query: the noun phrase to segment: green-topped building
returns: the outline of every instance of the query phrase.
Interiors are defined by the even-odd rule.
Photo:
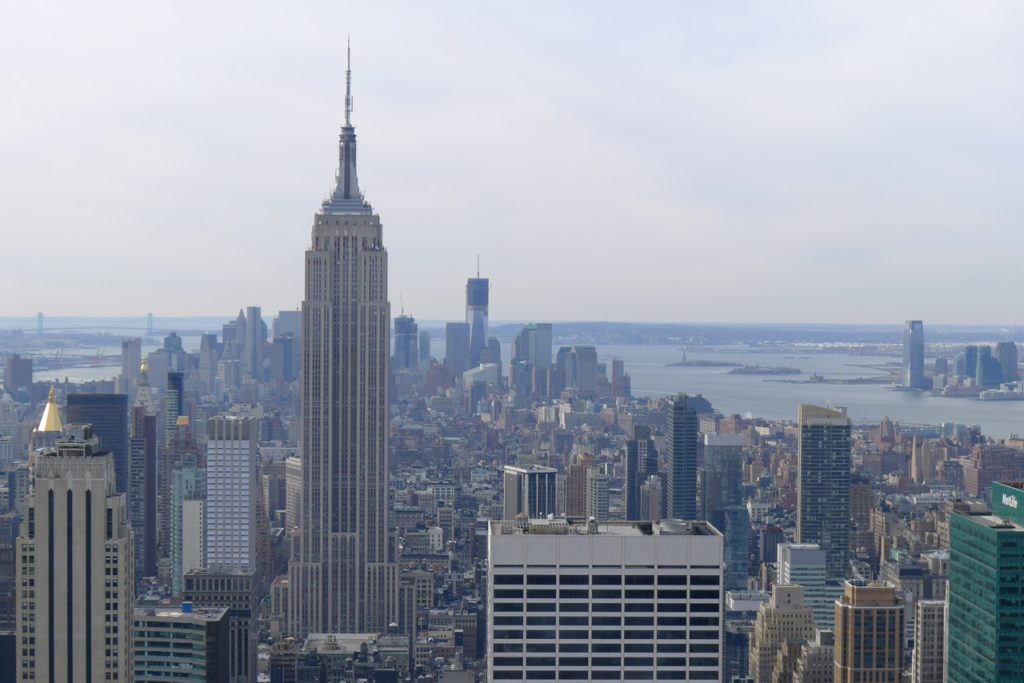
[[[983,683],[1024,680],[1024,484],[993,483],[992,512],[979,514],[957,513],[950,518],[949,611],[947,680],[959,683]]]

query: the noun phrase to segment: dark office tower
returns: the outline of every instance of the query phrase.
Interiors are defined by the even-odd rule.
[[[290,336],[274,338],[270,348],[270,377],[271,381],[290,383],[297,377],[294,362],[294,348],[296,340]]]
[[[475,367],[481,363],[481,356],[487,345],[488,327],[489,283],[487,278],[476,277],[467,279],[466,294],[466,322],[469,327],[469,367]]]
[[[758,560],[760,564],[771,563],[776,563],[778,546],[785,541],[784,531],[781,527],[774,525],[766,525],[758,530]]]
[[[557,355],[556,366],[558,373],[564,377],[564,387],[573,388],[583,395],[593,395],[597,386],[598,366],[596,348],[591,346],[560,347]]]
[[[246,308],[245,328],[245,336],[243,350],[243,374],[258,381],[263,381],[263,351],[267,338],[267,327],[261,316],[261,308],[257,306],[250,306]]]
[[[292,634],[301,637],[311,633],[382,633],[398,616],[398,573],[389,521],[389,413],[390,307],[387,295],[387,252],[383,244],[381,220],[359,190],[356,173],[356,134],[350,120],[352,100],[347,87],[346,114],[340,137],[340,160],[336,188],[314,217],[311,247],[306,251],[300,436],[303,475],[302,528],[294,542],[289,571],[289,627]]]
[[[156,416],[148,412],[146,407],[137,403],[131,410],[131,435],[129,441],[130,477],[128,493],[129,521],[133,531],[135,574],[139,578],[157,576],[157,429]]]
[[[698,415],[692,404],[693,398],[681,393],[671,404],[668,412],[667,431],[668,464],[667,481],[667,516],[672,519],[693,520],[697,518],[696,488],[699,427]]]
[[[156,577],[157,571],[158,522],[157,517],[157,487],[158,473],[157,450],[162,433],[159,429],[149,379],[148,365],[144,362],[140,365],[139,378],[131,414],[129,448],[130,474],[128,495],[129,521],[133,531],[135,577]]]
[[[183,348],[183,342],[181,338],[177,333],[172,331],[163,339],[163,351],[167,354],[168,362],[168,369],[172,371],[184,372],[185,368],[186,354]]]
[[[481,357],[481,363],[489,363],[499,365],[499,380],[501,373],[501,362],[502,362],[500,341],[494,337],[490,337]]]
[[[844,578],[848,572],[849,536],[851,527],[850,508],[851,422],[842,412],[812,405],[801,405],[798,411],[799,433],[797,486],[798,504],[796,541],[802,543],[816,543],[826,552],[826,566],[829,578]]]
[[[419,367],[424,370],[430,369],[431,364],[431,336],[430,331],[423,330],[418,333],[418,353]]]
[[[910,389],[927,389],[931,387],[924,373],[924,340],[923,323],[919,320],[907,320],[905,326],[903,345],[903,357],[902,376],[903,386]]]
[[[216,679],[228,683],[249,683],[257,679],[256,673],[258,636],[257,621],[259,598],[259,581],[254,570],[237,567],[224,567],[215,569],[205,568],[188,571],[183,578],[184,588],[182,594],[183,600],[198,608],[226,608],[229,634],[227,648],[230,662],[227,677]]]
[[[418,366],[418,354],[417,350],[418,338],[418,327],[413,316],[402,315],[394,319],[394,352],[392,370],[396,373],[401,370],[416,370]]]
[[[967,345],[964,350],[964,362],[962,370],[958,366],[958,374],[967,377],[974,378],[977,373],[978,358],[979,354],[977,345]]]
[[[470,368],[470,329],[467,323],[446,323],[445,367],[456,376],[460,376],[466,370]]]
[[[612,396],[617,398],[619,397],[628,398],[631,394],[631,380],[629,375],[625,373],[624,367],[624,363],[621,359],[613,358],[612,363],[612,371],[611,382]]]
[[[7,359],[5,369],[5,377],[4,381],[6,389],[11,392],[24,388],[27,389],[31,388],[33,371],[33,362],[31,358],[24,358],[17,354],[12,354]]]
[[[522,514],[530,518],[542,518],[556,513],[557,469],[532,464],[521,466],[504,466],[504,519],[511,520]]]
[[[1018,352],[1017,345],[1011,341],[1005,341],[997,343],[996,350],[996,357],[1000,365],[1002,382],[1014,382],[1019,379],[1018,366]]]
[[[993,356],[992,347],[986,345],[978,347],[978,351],[975,376],[975,385],[981,387],[991,387],[998,386],[1001,380],[1002,372],[999,361]]]
[[[649,425],[634,425],[632,438],[626,442],[625,459],[625,474],[624,491],[626,520],[643,520],[649,518],[649,510],[641,510],[640,503],[640,489],[650,476],[657,474],[657,453]]]
[[[723,534],[725,541],[726,575],[726,590],[745,590],[748,573],[748,557],[750,530],[749,514],[746,508],[743,488],[744,442],[741,436],[730,434],[704,434],[704,471],[702,496],[703,510],[701,518],[711,523]]]
[[[93,433],[99,439],[100,447],[111,454],[114,461],[116,476],[116,490],[120,493],[127,493],[129,484],[129,451],[128,396],[123,394],[69,394],[67,398],[67,422],[79,424],[91,424]]]

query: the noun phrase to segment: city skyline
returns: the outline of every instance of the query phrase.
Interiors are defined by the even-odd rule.
[[[1024,104],[1024,90],[987,68],[1023,51],[1011,27],[1023,10],[900,7],[865,14],[840,7],[756,6],[566,4],[282,7],[259,1],[246,5],[70,8],[21,8],[16,32],[0,28],[0,57],[25,68],[0,83],[17,105],[0,116],[0,181],[11,193],[5,249],[11,281],[32,281],[37,311],[68,291],[84,313],[115,302],[140,318],[0,318],[0,680],[400,682],[686,680],[782,683],[1015,680],[1022,667],[1019,535],[1024,532],[1023,396],[1017,328],[944,326],[942,314],[1012,312],[1013,270],[988,256],[1016,251],[1013,130],[998,118]],[[309,170],[329,145],[335,154],[328,193],[313,200]],[[174,316],[181,303],[239,312],[222,318]],[[341,107],[330,94],[338,56],[343,67]],[[679,323],[708,313],[747,322]],[[59,202],[41,201],[43,169]],[[365,152],[357,164],[357,120]]]
[[[0,142],[10,152],[0,174],[8,190],[9,249],[30,250],[41,232],[63,246],[47,256],[56,274],[84,255],[111,263],[78,291],[99,314],[211,314],[237,307],[239,286],[266,310],[293,310],[302,297],[297,283],[306,207],[323,198],[323,179],[336,162],[324,150],[342,107],[344,32],[352,33],[363,81],[365,177],[377,202],[387,206],[393,260],[391,290],[419,320],[459,320],[461,283],[474,272],[477,254],[491,283],[494,320],[553,320],[570,308],[551,292],[587,292],[570,306],[576,319],[872,322],[913,318],[971,323],[1011,318],[1012,273],[969,244],[979,229],[1013,247],[1019,240],[1012,219],[1019,214],[1011,121],[1022,92],[996,68],[1016,52],[1013,8],[929,8],[927,23],[909,6],[873,18],[836,8],[733,10],[649,5],[625,18],[604,5],[587,12],[537,5],[534,13],[453,4],[440,11],[317,7],[304,12],[257,4],[248,11],[166,8],[151,12],[125,5],[78,17],[71,6],[53,23],[44,8],[20,8],[0,55],[25,67],[3,79],[13,102]],[[706,282],[709,295],[684,301],[607,285],[621,252],[610,240],[626,226],[632,251],[645,254],[645,292],[668,290],[679,270]],[[13,261],[9,278],[33,282],[32,310],[68,312],[83,307],[67,300],[60,277],[40,278],[32,259]],[[51,38],[78,56],[72,65],[42,53],[29,39],[44,23]],[[187,278],[175,261],[145,254],[160,243],[189,257]],[[908,260],[957,264],[931,278],[903,266]],[[512,260],[502,246],[511,238],[544,247]],[[589,240],[592,254],[584,264],[564,256]],[[438,211],[440,197],[462,197],[455,210]],[[121,246],[130,230],[142,251]],[[220,255],[241,250],[247,258],[224,261]],[[615,168],[615,191],[602,192]],[[163,283],[177,282],[173,297]]]

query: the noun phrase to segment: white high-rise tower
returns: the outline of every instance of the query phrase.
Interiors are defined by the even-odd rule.
[[[321,632],[382,633],[397,617],[398,572],[389,525],[389,393],[390,308],[387,296],[387,253],[383,245],[381,220],[359,191],[356,173],[356,136],[352,123],[351,70],[347,70],[345,122],[341,130],[339,167],[335,189],[314,218],[311,247],[306,252],[303,313],[301,392],[301,445],[303,480],[302,525],[293,546],[289,586],[289,630],[295,635]]]

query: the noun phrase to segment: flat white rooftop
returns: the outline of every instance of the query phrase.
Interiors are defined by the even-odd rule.
[[[631,536],[636,537],[666,535],[701,536],[721,536],[720,532],[707,522],[699,521],[665,520],[654,522],[635,522],[623,521],[595,523],[582,519],[556,518],[558,519],[496,520],[490,522],[490,533],[497,536],[534,534],[539,535],[586,535],[609,536]]]

